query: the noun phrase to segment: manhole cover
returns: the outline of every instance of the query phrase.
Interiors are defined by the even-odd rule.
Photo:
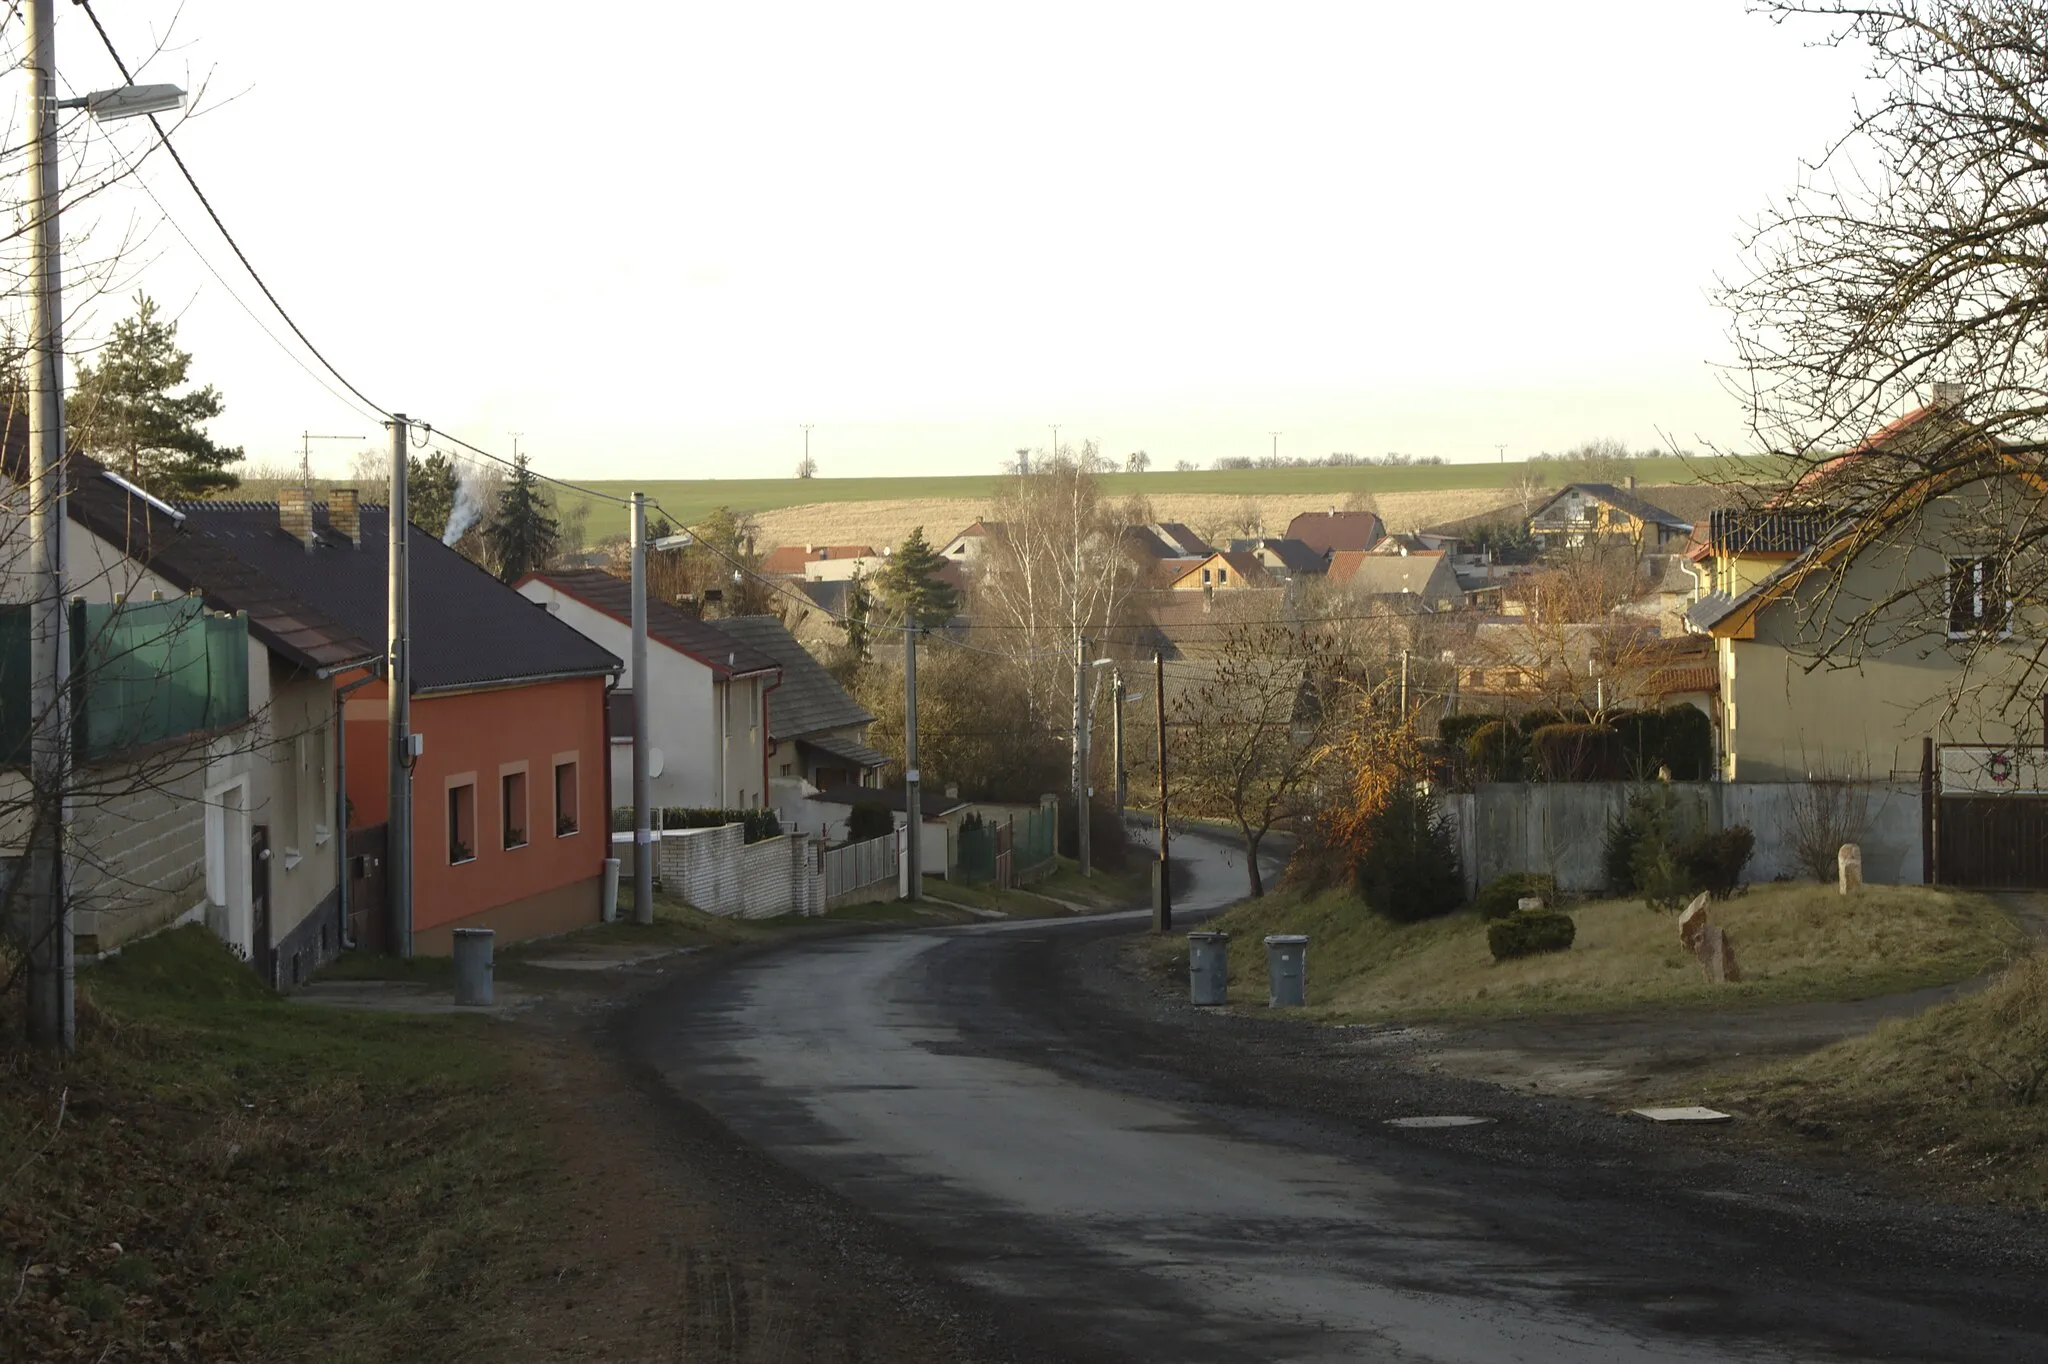
[[[1486,1117],[1470,1115],[1425,1115],[1388,1120],[1386,1125],[1402,1128],[1419,1129],[1452,1128],[1476,1126],[1491,1123],[1493,1119]]]
[[[1680,1106],[1673,1107],[1638,1108],[1631,1111],[1634,1116],[1658,1123],[1710,1124],[1731,1122],[1734,1115],[1702,1106]]]

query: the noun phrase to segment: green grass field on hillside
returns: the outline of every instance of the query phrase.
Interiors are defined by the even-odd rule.
[[[720,506],[756,513],[803,504],[936,498],[986,500],[1002,479],[996,474],[930,477],[814,478],[647,480],[586,480],[585,487],[622,498],[634,491],[644,491],[674,519],[688,525]],[[1108,496],[1190,494],[1257,495],[1344,493],[1365,488],[1377,493],[1509,486],[1525,472],[1525,462],[1383,467],[1173,471],[1104,475],[1101,483]],[[1736,475],[1738,461],[1668,456],[1632,461],[1631,470],[1641,484],[1686,483]],[[614,520],[623,528],[623,510],[572,492],[561,494],[565,510],[581,501],[590,504],[590,530],[598,538]],[[1565,481],[1556,466],[1550,466],[1551,483]]]

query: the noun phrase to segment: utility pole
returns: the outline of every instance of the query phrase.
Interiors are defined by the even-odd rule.
[[[1504,464],[1505,460],[1505,443],[1496,446],[1499,457],[1499,462]]]
[[[813,424],[804,422],[801,426],[803,433],[803,466],[807,469],[810,465],[810,456],[809,447],[810,433],[813,428]]]
[[[1409,678],[1409,650],[1405,648],[1401,650],[1400,663],[1400,710],[1404,728],[1408,722]]]
[[[28,161],[32,271],[29,533],[32,591],[30,706],[32,784],[35,800],[27,865],[28,1032],[33,1044],[70,1050],[75,1046],[73,928],[63,862],[69,762],[69,670],[63,552],[65,489],[61,332],[62,327],[53,0],[29,0],[25,8],[29,84]]]
[[[908,874],[906,899],[914,902],[922,899],[921,826],[921,775],[918,768],[916,674],[918,625],[913,617],[907,617],[904,628],[905,648],[905,693],[906,715],[905,744],[906,785],[905,790],[906,835],[905,850]]]
[[[389,744],[389,812],[387,838],[388,897],[396,947],[403,958],[413,956],[414,834],[412,768],[419,751],[410,728],[411,667],[409,629],[408,421],[404,413],[394,413],[387,425],[391,435],[391,459],[388,519],[388,603],[387,720]]]
[[[1050,461],[1056,461],[1059,453],[1058,437],[1059,425],[1055,424],[1050,427],[1052,434],[1052,447],[1049,453]]]
[[[1077,851],[1080,874],[1086,877],[1091,875],[1091,862],[1089,772],[1089,690],[1090,672],[1088,639],[1077,636],[1074,711],[1074,799],[1077,815]]]
[[[1114,714],[1113,719],[1113,751],[1115,778],[1115,807],[1120,819],[1127,808],[1127,784],[1124,741],[1124,708],[1126,697],[1125,684],[1119,668],[1113,675]]]
[[[1277,466],[1277,444],[1278,438],[1285,432],[1279,431],[1273,431],[1269,433],[1272,438],[1272,456],[1274,464]]]
[[[634,820],[634,920],[639,925],[653,924],[654,845],[651,827],[649,741],[651,686],[648,674],[647,643],[646,494],[637,491],[632,495],[630,532],[631,546],[631,629],[630,658],[634,728],[631,767]]]
[[[1155,652],[1155,712],[1157,720],[1158,808],[1159,859],[1155,869],[1154,904],[1154,929],[1162,933],[1172,929],[1169,849],[1166,704],[1164,691],[1163,651]]]

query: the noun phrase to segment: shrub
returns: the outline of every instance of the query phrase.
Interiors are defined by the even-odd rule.
[[[1490,923],[1487,932],[1489,948],[1495,960],[1500,961],[1569,949],[1575,940],[1575,921],[1567,914],[1549,910],[1513,914]]]
[[[1090,849],[1092,866],[1109,871],[1121,871],[1125,865],[1127,832],[1125,822],[1113,807],[1113,802],[1098,798],[1090,802]],[[1073,800],[1069,797],[1060,800],[1060,853],[1070,858],[1078,858],[1078,835]]]
[[[1682,893],[1688,883],[1678,865],[1677,852],[1696,837],[1703,822],[1700,812],[1664,783],[1644,787],[1633,796],[1623,814],[1608,826],[1603,847],[1603,863],[1609,890],[1618,896],[1640,892],[1658,905]]]
[[[1678,860],[1692,887],[1709,892],[1716,900],[1730,899],[1755,848],[1754,834],[1747,826],[1735,825],[1716,833],[1703,834],[1689,842],[1678,855]]]
[[[1661,712],[1660,758],[1674,780],[1688,781],[1709,779],[1714,771],[1712,722],[1706,713],[1695,706],[1680,704]]]
[[[1474,904],[1482,920],[1495,920],[1517,913],[1519,900],[1528,897],[1542,897],[1547,908],[1554,906],[1558,897],[1554,877],[1540,873],[1512,873],[1495,879],[1482,888],[1475,899]]]
[[[1395,922],[1414,922],[1448,913],[1463,901],[1463,882],[1454,828],[1431,791],[1404,782],[1372,821],[1366,849],[1353,865],[1354,885],[1369,909]]]
[[[1525,776],[1529,742],[1518,728],[1505,720],[1494,720],[1476,729],[1467,739],[1465,752],[1479,778],[1494,781],[1519,781]]]
[[[880,801],[862,800],[851,805],[847,822],[847,842],[864,842],[889,835],[896,827],[893,813]]]
[[[1570,718],[1562,712],[1554,709],[1538,709],[1526,712],[1517,718],[1516,724],[1525,735],[1533,735],[1536,730],[1560,723],[1566,723]]]
[[[779,836],[782,832],[777,815],[771,810],[727,809],[704,807],[665,807],[658,812],[657,827],[663,829],[685,829],[715,827],[736,823],[742,826],[744,844],[750,844]]]
[[[1474,732],[1487,725],[1497,722],[1497,718],[1483,713],[1469,713],[1443,716],[1438,723],[1438,737],[1448,746],[1462,750],[1469,748],[1469,740]]]
[[[1615,731],[1604,726],[1572,723],[1558,723],[1541,727],[1530,735],[1533,768],[1541,779],[1551,781],[1589,781],[1618,779],[1622,768]]]

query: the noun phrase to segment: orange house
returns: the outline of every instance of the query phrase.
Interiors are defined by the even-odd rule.
[[[410,532],[413,690],[412,727],[423,743],[413,768],[413,932],[415,953],[446,954],[456,927],[491,927],[508,941],[559,932],[598,921],[609,835],[606,702],[621,661],[414,526]],[[332,506],[280,511],[267,504],[210,504],[187,515],[306,601],[373,639],[384,637],[388,518],[382,508],[360,508],[338,497]],[[359,673],[336,682],[346,693],[343,714],[349,828],[353,833],[386,823],[389,813],[386,681]]]

